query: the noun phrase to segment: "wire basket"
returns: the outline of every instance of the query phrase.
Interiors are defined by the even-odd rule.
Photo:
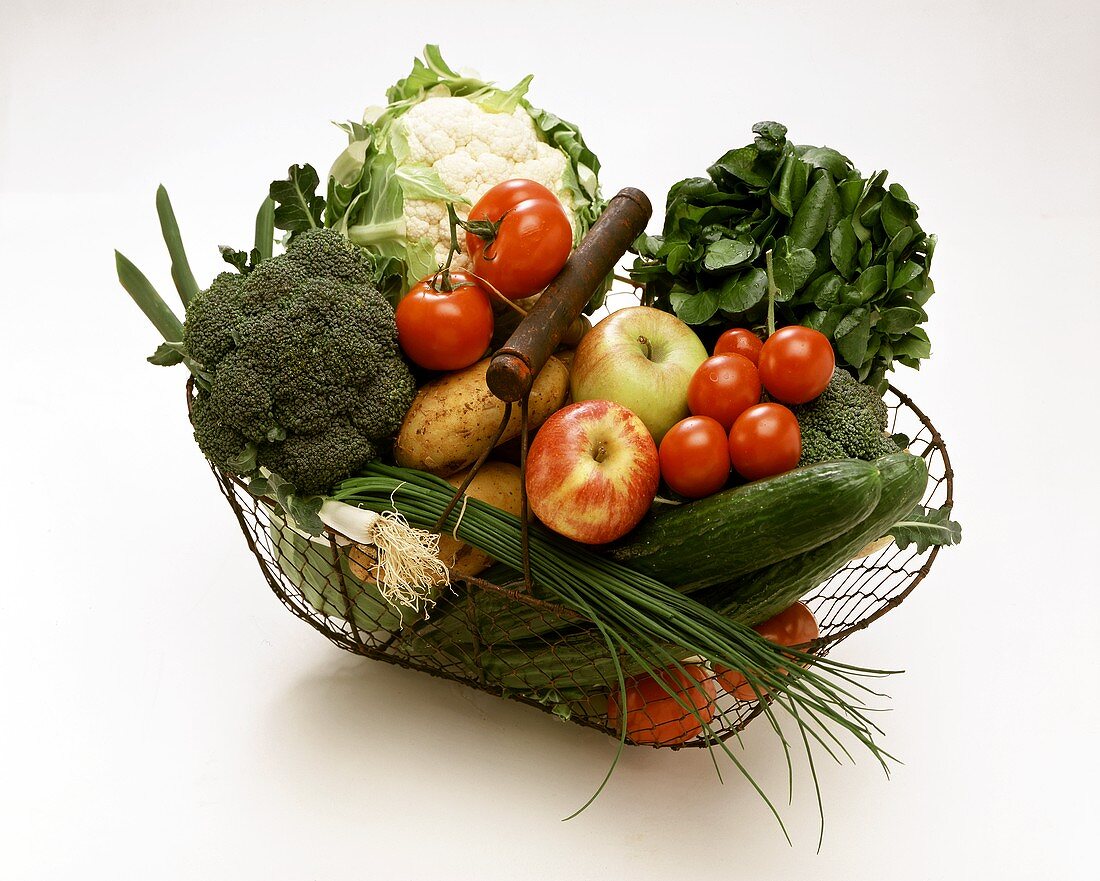
[[[542,709],[570,721],[619,736],[618,726],[608,720],[608,696],[617,686],[613,660],[602,642],[588,635],[589,623],[572,611],[536,598],[524,590],[522,581],[474,577],[455,578],[427,617],[398,613],[362,575],[356,556],[361,547],[341,545],[334,534],[312,540],[289,525],[278,509],[252,495],[239,477],[212,466],[215,476],[271,589],[287,608],[345,651],[435,675]],[[821,634],[813,649],[821,654],[901,604],[926,576],[938,554],[937,546],[918,554],[914,545],[903,551],[890,541],[847,564],[803,598],[818,621]],[[910,437],[910,451],[926,460],[930,476],[923,504],[934,507],[953,503],[953,476],[945,443],[928,418],[907,396],[891,386],[886,396],[890,430]],[[743,729],[762,710],[761,703],[722,692],[719,685],[716,715],[710,724],[715,736],[725,739]],[[683,743],[659,745],[703,747],[709,738],[700,736]]]

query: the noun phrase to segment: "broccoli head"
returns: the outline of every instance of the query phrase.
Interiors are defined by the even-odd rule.
[[[847,372],[838,368],[824,391],[819,397],[806,404],[792,407],[801,429],[802,453],[799,464],[803,466],[819,462],[847,458],[856,458],[870,461],[898,450],[897,446],[886,432],[888,415],[885,403],[872,387],[861,384]]]
[[[295,236],[284,254],[261,263],[247,274],[221,273],[188,307],[183,339],[187,351],[209,377],[209,388],[200,391],[192,406],[192,422],[199,447],[212,462],[239,472],[263,466],[294,485],[300,495],[323,493],[379,454],[391,441],[414,397],[415,381],[399,350],[393,309],[372,284],[372,266],[362,252],[333,230],[318,229]]]

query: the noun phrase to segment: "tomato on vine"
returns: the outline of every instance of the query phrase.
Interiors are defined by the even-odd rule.
[[[449,290],[444,290],[441,275],[425,278],[412,287],[398,305],[395,315],[399,343],[406,356],[417,365],[429,370],[450,371],[462,369],[481,359],[488,349],[494,328],[494,316],[488,293],[474,278],[464,271],[447,272]]]
[[[474,206],[463,226],[466,231],[466,245],[474,274],[486,282],[509,299],[521,299],[539,293],[561,271],[572,249],[573,235],[566,213],[559,200],[550,190],[534,181],[515,179],[494,186]]]
[[[417,365],[429,370],[448,371],[463,369],[478,361],[487,352],[494,329],[494,317],[489,292],[469,273],[449,270],[455,253],[458,251],[457,224],[453,206],[448,206],[451,219],[451,246],[446,263],[437,274],[423,279],[413,286],[398,304],[395,315],[399,344],[406,356]]]

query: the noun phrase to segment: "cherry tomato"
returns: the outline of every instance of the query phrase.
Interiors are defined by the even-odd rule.
[[[660,679],[679,696],[680,700],[697,711],[699,718],[677,702],[654,676],[643,674],[626,679],[626,735],[635,743],[661,745],[683,744],[702,733],[701,720],[709,723],[714,716],[716,691],[713,675],[703,666],[685,663],[681,666],[686,673],[675,667],[658,672]],[[612,686],[608,703],[608,719],[610,727],[618,729],[620,722],[619,704],[620,694],[616,686]]]
[[[466,246],[471,258],[473,272],[509,299],[520,299],[540,292],[562,269],[572,249],[573,235],[566,213],[557,197],[547,188],[533,181],[518,179],[504,182],[490,189],[471,210],[466,223],[487,221],[500,224],[491,240],[467,230]]]
[[[761,636],[781,646],[804,646],[819,637],[819,629],[817,623],[809,609],[802,602],[797,602],[772,618],[753,627]],[[749,701],[757,699],[757,693],[741,672],[715,664],[715,673],[718,682],[725,691],[741,700]]]
[[[832,345],[825,335],[814,329],[797,325],[792,325],[778,329],[763,343],[758,362],[761,380],[770,395],[777,400],[792,404],[805,403],[819,396],[829,383],[835,369],[835,357]]]
[[[708,416],[718,421],[728,432],[737,418],[746,409],[760,400],[761,384],[757,369],[749,359],[740,354],[719,354],[706,359],[699,367],[689,382],[688,393],[688,406],[693,415]]]
[[[755,364],[759,364],[759,355],[763,344],[759,337],[750,330],[743,328],[732,328],[725,331],[719,338],[715,346],[713,354],[733,353],[743,355]]]
[[[425,369],[445,371],[462,369],[478,361],[488,349],[494,326],[493,312],[488,293],[467,273],[456,271],[449,274],[452,291],[440,291],[441,277],[429,277],[417,283],[399,303],[395,315],[399,343],[408,358]]]
[[[735,470],[748,480],[756,480],[789,471],[797,466],[801,453],[801,439],[800,430],[795,416],[787,407],[776,403],[761,403],[748,408],[737,419],[733,425],[729,437],[730,459]]]
[[[705,416],[694,416],[683,419],[668,430],[661,441],[659,451],[661,475],[670,488],[680,495],[690,498],[702,498],[718,491],[724,486],[729,476],[730,464],[726,431],[715,419]]]

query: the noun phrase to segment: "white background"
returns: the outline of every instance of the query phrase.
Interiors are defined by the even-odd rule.
[[[223,879],[671,879],[704,875],[758,879],[1076,879],[1091,876],[1097,816],[1097,587],[1096,370],[1100,16],[1091,2],[600,4],[145,3],[0,0],[0,410],[3,486],[0,520],[0,878]],[[427,41],[442,43],[447,59],[509,84],[533,71],[532,99],[578,123],[604,163],[604,190],[640,185],[659,203],[671,182],[702,170],[762,118],[787,122],[796,141],[836,145],[865,170],[886,166],[921,206],[921,224],[940,235],[930,307],[934,357],[918,375],[903,369],[896,379],[934,418],[951,447],[966,543],[942,553],[931,576],[902,609],[842,646],[838,658],[908,672],[891,680],[886,746],[905,761],[888,782],[867,755],[854,766],[822,766],[827,833],[818,856],[816,807],[803,766],[787,816],[794,847],[732,768],[721,786],[705,753],[630,750],[601,798],[578,819],[561,823],[598,784],[614,751],[609,739],[496,698],[339,652],[282,608],[267,589],[191,438],[184,411],[181,373],[146,365],[156,334],[114,281],[112,248],[118,247],[171,291],[152,198],[159,181],[169,186],[198,278],[218,270],[217,244],[246,244],[265,185],[294,161],[327,167],[343,138],[330,124],[377,102]],[[769,729],[757,724],[745,736],[745,761],[782,802],[785,773]]]

